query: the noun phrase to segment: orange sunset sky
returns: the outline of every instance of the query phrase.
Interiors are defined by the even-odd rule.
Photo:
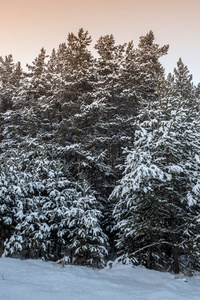
[[[93,39],[93,44],[100,36],[113,33],[117,43],[122,43],[133,40],[135,47],[138,44],[139,36],[144,35],[151,30],[153,30],[157,43],[161,45],[170,44],[169,54],[162,61],[167,73],[172,71],[180,56],[193,75],[195,85],[200,81],[200,0],[101,0],[7,0],[0,0],[0,56],[4,56],[11,53],[16,61],[20,60],[25,67],[25,63],[31,63],[38,54],[43,46],[50,55],[52,48],[57,48],[60,43],[65,42],[69,32],[77,33],[78,29],[82,27],[90,33]]]

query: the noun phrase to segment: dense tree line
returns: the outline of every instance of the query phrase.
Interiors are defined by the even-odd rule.
[[[80,29],[77,35],[70,33],[66,43],[60,44],[49,56],[43,47],[31,65],[27,65],[27,72],[23,70],[20,63],[15,64],[12,55],[0,59],[0,225],[0,252],[9,255],[21,252],[27,257],[43,257],[56,260],[67,254],[71,263],[99,267],[104,266],[106,259],[117,253],[118,259],[144,265],[150,268],[178,272],[188,268],[200,269],[199,226],[200,218],[200,159],[199,86],[194,86],[190,72],[180,58],[173,73],[166,76],[159,59],[168,52],[168,45],[160,47],[156,42],[152,31],[141,37],[138,46],[134,47],[133,42],[117,46],[113,35],[107,35],[99,38],[94,47],[99,55],[95,58],[89,50],[92,40],[87,31]]]

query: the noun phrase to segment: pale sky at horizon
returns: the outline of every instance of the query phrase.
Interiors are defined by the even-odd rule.
[[[85,0],[87,1],[76,0],[0,0],[0,56],[4,56],[9,54],[13,55],[15,62],[20,61],[24,65],[33,61],[43,46],[46,49],[48,54],[61,43],[66,42],[67,36],[69,32],[77,33],[79,28],[83,27],[84,29],[89,31],[94,43],[101,36],[108,34],[113,34],[118,44],[133,40],[135,47],[138,43],[139,37],[144,35],[152,29],[156,38],[155,42],[161,46],[165,44],[170,44],[169,54],[161,60],[165,68],[167,73],[173,71],[180,56],[193,75],[194,83],[197,84],[200,80],[200,0],[101,0]]]

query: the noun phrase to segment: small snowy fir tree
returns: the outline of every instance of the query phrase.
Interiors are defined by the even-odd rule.
[[[84,180],[82,184],[76,183],[76,189],[77,191],[74,198],[73,204],[69,212],[69,218],[68,225],[71,231],[69,235],[70,241],[68,247],[71,251],[71,255],[72,263],[80,265],[86,265],[96,267],[101,267],[105,265],[104,259],[107,252],[106,247],[108,244],[108,240],[107,236],[103,233],[100,222],[102,215],[98,207],[98,202],[93,191],[88,183]]]
[[[56,161],[50,154],[51,148],[48,153],[45,147],[37,145],[36,150],[32,143],[28,152],[25,154],[23,149],[17,153],[17,160],[7,162],[9,173],[4,175],[5,179],[0,183],[2,187],[2,198],[0,207],[4,215],[7,215],[7,218],[2,218],[3,237],[7,233],[4,252],[7,255],[23,251],[25,252],[26,257],[39,257],[44,256],[47,258],[56,259],[60,258],[62,247],[66,247],[66,243],[69,232],[66,219],[68,215],[68,211],[71,206],[72,197],[74,190],[67,177],[68,175],[64,162],[61,163],[57,157]],[[8,235],[8,221],[10,222],[9,231]],[[5,220],[7,224],[7,230],[5,227]],[[10,201],[7,206],[6,204],[8,200]]]

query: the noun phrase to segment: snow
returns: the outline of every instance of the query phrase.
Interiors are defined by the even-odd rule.
[[[123,300],[162,300],[199,300],[200,296],[200,276],[186,277],[180,276],[175,276],[169,273],[163,273],[156,271],[150,270],[140,267],[133,267],[130,265],[114,264],[112,268],[108,267],[102,270],[95,270],[90,268],[67,265],[63,268],[62,265],[51,262],[45,262],[41,260],[23,260],[7,258],[0,258],[0,288],[1,292],[0,299],[5,300],[56,300],[60,299],[65,300],[71,299],[76,300]]]

